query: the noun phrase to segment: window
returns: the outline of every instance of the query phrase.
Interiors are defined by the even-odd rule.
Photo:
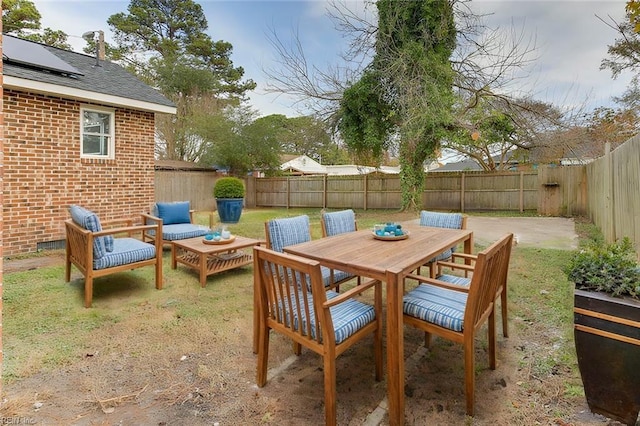
[[[108,109],[100,109],[92,107],[81,107],[81,157],[88,158],[105,158],[112,159],[115,157],[114,152],[114,131],[115,125],[114,114],[114,110]]]

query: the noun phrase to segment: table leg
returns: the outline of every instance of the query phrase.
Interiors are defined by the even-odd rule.
[[[206,287],[207,273],[207,254],[201,253],[199,255],[200,271],[199,276],[200,274],[200,283],[202,288]]]
[[[403,310],[402,308],[403,296],[402,273],[386,272],[387,294],[387,369],[388,399],[389,419],[390,425],[404,425],[404,386],[405,382],[403,326]]]
[[[172,243],[171,246],[171,267],[172,269],[176,269],[177,267],[177,263],[176,259],[177,251],[175,244]]]

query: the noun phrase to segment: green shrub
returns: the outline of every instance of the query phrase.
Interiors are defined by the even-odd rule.
[[[214,187],[214,198],[243,198],[245,194],[245,190],[244,185],[241,179],[233,177],[224,177],[217,180]]]
[[[565,270],[569,279],[575,283],[577,289],[605,292],[613,296],[630,296],[636,298],[640,295],[640,270],[637,263],[634,247],[629,238],[625,237],[621,241],[610,244],[605,244],[601,242],[594,242],[575,252]]]

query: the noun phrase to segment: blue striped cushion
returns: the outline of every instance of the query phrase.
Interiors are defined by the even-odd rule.
[[[99,220],[96,214],[80,206],[75,205],[71,205],[69,211],[73,221],[78,225],[87,230],[93,232],[103,231]],[[98,237],[93,239],[93,255],[94,259],[100,259],[107,254],[106,237]],[[113,250],[113,239],[111,235],[109,245]]]
[[[355,214],[353,210],[350,209],[341,211],[328,213],[324,213],[323,216],[327,236],[331,236],[343,233],[356,231],[355,222]]]
[[[93,265],[93,269],[96,270],[123,265],[154,258],[156,254],[155,246],[151,244],[143,242],[134,238],[118,238],[114,240],[114,250],[99,259],[94,259]]]
[[[297,217],[278,219],[273,219],[267,223],[267,228],[271,245],[271,249],[283,253],[284,247],[300,243],[311,241],[309,217],[306,215],[297,216]]]
[[[425,211],[421,211],[420,216],[420,225],[423,226],[438,227],[443,228],[460,229],[462,228],[463,216],[459,213],[445,213]]]
[[[355,300],[350,299],[330,308],[331,315],[334,327],[336,344],[339,344],[355,333],[366,325],[375,320],[375,310],[371,305],[365,304]],[[308,293],[310,307],[311,337],[316,339],[316,326],[312,294]],[[294,305],[294,309],[292,309],[294,320],[294,329],[298,331],[299,321],[295,307],[296,301],[293,293],[292,298]],[[303,309],[301,312],[303,330],[306,330],[307,324],[306,316]],[[327,291],[327,300],[336,297],[338,293],[331,291]],[[286,316],[288,321],[289,315]]]
[[[162,225],[162,238],[166,241],[173,241],[203,236],[208,232],[208,228],[204,226],[191,224],[192,223],[187,223],[183,224]],[[153,230],[149,231],[149,235],[155,235],[155,231]]]
[[[323,279],[323,282],[326,287],[346,279],[350,278],[355,276],[343,271],[337,270],[333,270],[333,282],[331,279],[331,269],[325,267],[321,267],[321,271]]]
[[[445,274],[444,274],[437,276],[438,280],[457,285],[466,287],[470,285],[471,280],[472,279],[463,277]]]
[[[463,330],[464,313],[467,299],[467,293],[445,289],[429,285],[421,284],[405,295],[403,301],[403,309],[404,313],[410,316],[459,332]]]

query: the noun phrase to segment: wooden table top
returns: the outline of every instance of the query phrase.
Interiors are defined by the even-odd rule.
[[[452,229],[427,227],[416,224],[403,224],[403,228],[409,232],[409,237],[403,240],[385,241],[375,239],[371,229],[357,231],[324,238],[286,247],[285,252],[316,260],[329,267],[385,281],[387,271],[398,274],[411,272],[445,250],[470,238],[472,231]]]

